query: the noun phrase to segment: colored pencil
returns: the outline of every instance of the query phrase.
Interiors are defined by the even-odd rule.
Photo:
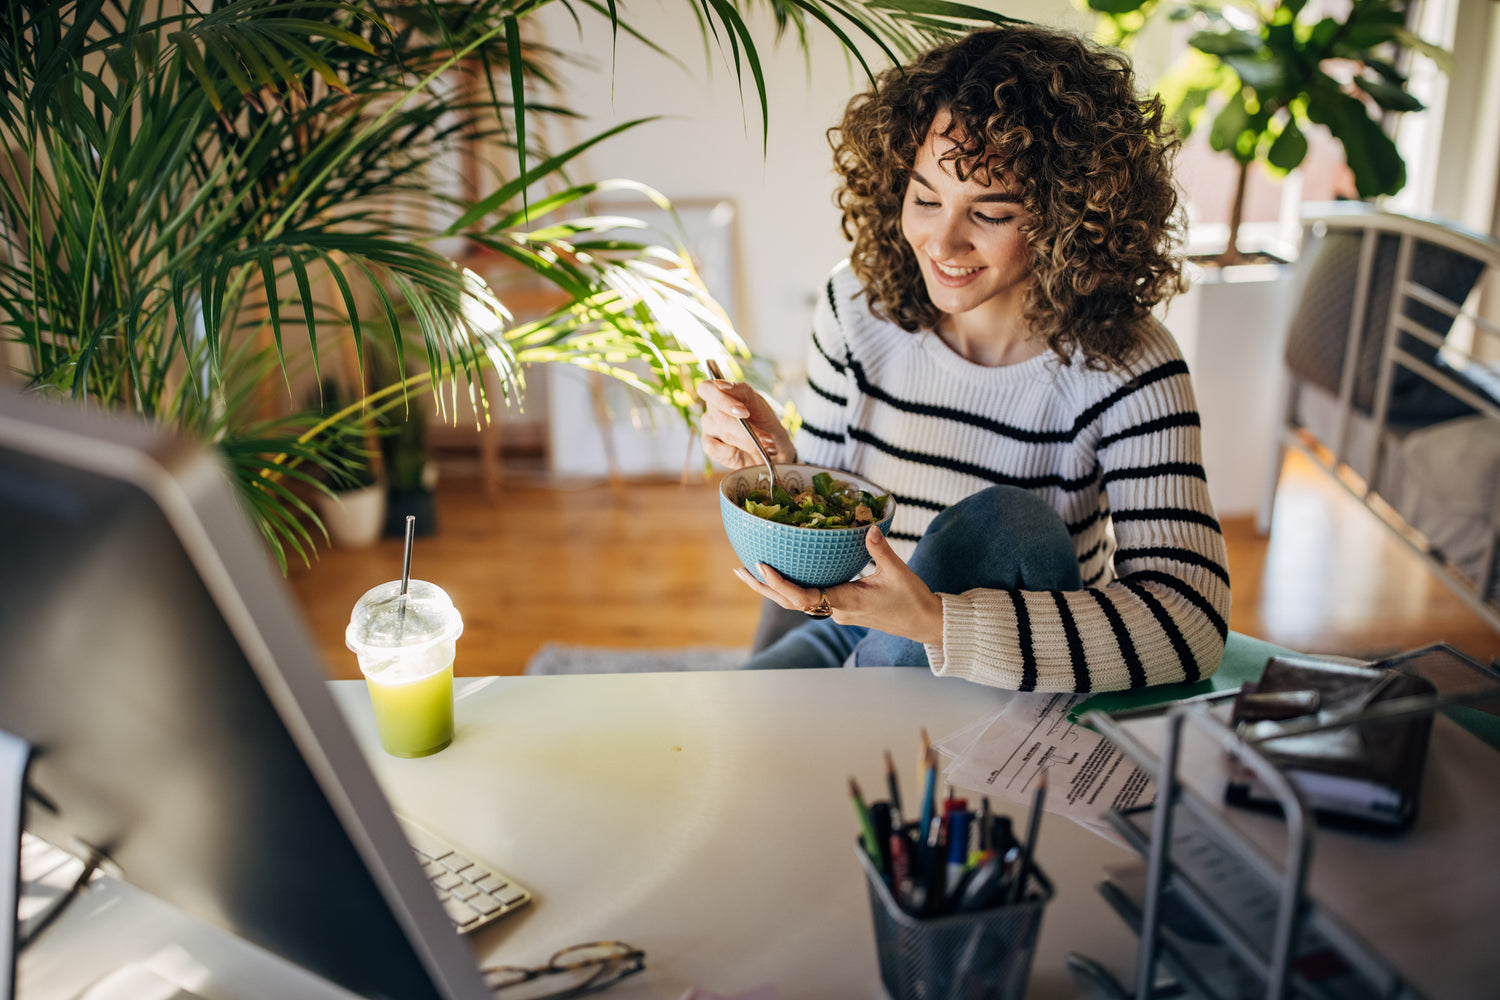
[[[849,780],[849,787],[855,810],[860,824],[865,847],[873,863],[878,866],[882,863],[881,851],[871,816],[867,808],[856,780],[852,776]]]
[[[1014,881],[1011,902],[1020,902],[1024,897],[1024,892],[1030,867],[1034,858],[1039,825],[1047,788],[1047,770],[1043,768],[1038,777],[1029,818],[1026,838],[1020,847],[1020,856],[1017,874]]]

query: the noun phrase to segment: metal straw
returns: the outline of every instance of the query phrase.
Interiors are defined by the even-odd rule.
[[[405,519],[405,537],[401,585],[399,594],[404,597],[408,591],[410,576],[410,570],[414,536],[414,529],[415,515],[407,515]]]
[[[398,644],[404,637],[404,623],[410,577],[410,568],[414,537],[414,529],[415,515],[407,515],[405,519],[405,536],[401,584],[398,597]]]

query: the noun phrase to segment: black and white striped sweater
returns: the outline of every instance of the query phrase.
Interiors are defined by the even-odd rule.
[[[1087,370],[1080,360],[1063,367],[1050,351],[1017,365],[984,368],[964,360],[930,331],[908,332],[870,315],[848,262],[834,269],[816,311],[806,390],[799,402],[804,420],[796,441],[800,461],[854,472],[893,491],[900,505],[889,535],[896,551],[906,559],[934,516],[952,504],[992,484],[1019,485],[1047,501],[1070,527],[1086,589],[1068,592],[981,590],[943,595],[943,644],[926,648],[934,673],[1011,689],[1049,691],[1104,691],[1201,678],[1215,670],[1225,642],[1230,600],[1225,548],[1202,469],[1199,419],[1186,365],[1171,335],[1155,324],[1130,372]]]

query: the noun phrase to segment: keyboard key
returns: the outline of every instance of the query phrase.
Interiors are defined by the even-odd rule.
[[[444,890],[452,890],[456,886],[463,884],[463,879],[458,875],[445,869],[440,869],[439,874],[434,877],[430,877],[430,881],[438,888]]]
[[[481,914],[460,899],[448,898],[441,903],[452,921],[460,927],[463,927],[478,920]]]
[[[469,905],[484,915],[495,913],[502,908],[502,904],[489,895],[481,894],[467,901]]]
[[[468,859],[456,854],[451,854],[438,859],[438,863],[449,870],[456,873],[461,873],[473,867],[473,863]]]

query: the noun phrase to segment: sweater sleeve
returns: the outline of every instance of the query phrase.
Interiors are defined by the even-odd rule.
[[[1104,400],[1097,422],[1096,474],[1106,494],[1117,546],[1114,556],[1115,580],[1076,591],[971,590],[961,594],[943,594],[943,645],[925,647],[934,673],[1010,689],[1048,691],[1105,691],[1200,679],[1216,670],[1227,636],[1230,596],[1224,540],[1210,500],[1202,463],[1199,419],[1185,363],[1176,356],[1163,358]]]
[[[855,387],[845,326],[854,310],[854,304],[841,289],[849,284],[840,277],[847,277],[847,265],[840,265],[825,283],[814,311],[813,331],[807,359],[807,383],[798,403],[803,421],[794,442],[799,462],[844,470],[848,411]]]

